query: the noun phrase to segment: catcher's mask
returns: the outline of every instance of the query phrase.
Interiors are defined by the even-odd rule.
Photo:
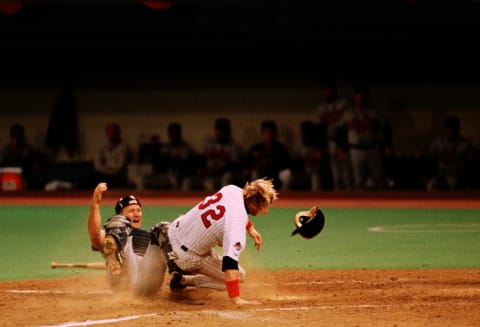
[[[325,218],[323,213],[318,206],[314,206],[308,211],[303,211],[299,212],[295,215],[294,222],[297,228],[292,232],[291,236],[298,234],[307,239],[310,239],[319,234],[323,230],[325,222]]]

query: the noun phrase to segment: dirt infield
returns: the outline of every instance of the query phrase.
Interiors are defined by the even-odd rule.
[[[0,283],[0,316],[3,326],[238,326],[459,326],[480,326],[480,270],[378,270],[316,271],[259,271],[251,272],[242,287],[243,298],[261,300],[261,305],[237,307],[229,302],[225,292],[193,288],[184,290],[182,295],[171,295],[167,287],[168,279],[155,298],[137,298],[126,295],[111,293],[102,277],[76,278]]]
[[[202,289],[188,288],[180,295],[171,295],[168,289],[168,276],[159,294],[152,298],[140,298],[125,294],[112,294],[103,277],[90,277],[8,282],[0,283],[0,320],[2,326],[219,326],[409,326],[480,326],[480,269],[456,270],[365,270],[359,270],[253,271],[249,271],[245,283],[241,285],[243,298],[261,301],[261,305],[237,307],[230,303],[225,292]],[[480,202],[477,195],[443,197],[406,195],[385,198],[378,194],[354,197],[323,194],[298,194],[281,198],[277,206],[292,206],[309,207],[313,204],[324,206],[357,207],[409,207],[480,208]],[[0,204],[67,204],[89,205],[90,192],[85,194],[9,195],[0,197]],[[141,194],[144,205],[194,205],[201,195],[186,195],[175,199],[158,194]],[[119,194],[110,194],[103,205],[111,205]]]

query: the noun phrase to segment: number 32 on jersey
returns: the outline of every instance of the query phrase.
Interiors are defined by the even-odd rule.
[[[211,196],[205,198],[203,202],[199,204],[198,208],[201,210],[205,210],[201,215],[202,222],[207,229],[212,225],[213,220],[214,222],[223,218],[226,210],[225,206],[221,205],[214,205],[221,200],[223,196],[221,192],[219,192]]]

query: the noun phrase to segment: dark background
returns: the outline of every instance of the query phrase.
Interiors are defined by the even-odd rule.
[[[434,83],[475,83],[480,81],[478,40],[480,29],[480,3],[475,1],[402,1],[342,0],[292,1],[258,0],[190,1],[172,0],[173,6],[165,10],[152,10],[138,1],[27,1],[25,7],[14,15],[0,15],[1,54],[3,65],[0,81],[4,87],[23,81],[57,79],[64,76],[81,80],[114,83],[129,83],[140,80],[172,85],[235,84],[313,84],[333,77],[346,83],[360,81],[371,83],[407,82]]]

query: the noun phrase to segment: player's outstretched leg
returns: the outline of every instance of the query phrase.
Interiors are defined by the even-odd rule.
[[[189,286],[193,286],[201,288],[209,288],[219,290],[226,290],[225,281],[225,276],[223,271],[218,267],[221,267],[221,257],[212,250],[211,256],[203,257],[200,261],[199,267],[195,269],[196,274],[178,272],[178,271],[172,274],[170,282],[170,289],[173,291],[180,291]],[[240,278],[240,282],[244,281],[246,274],[245,270],[239,266]]]

